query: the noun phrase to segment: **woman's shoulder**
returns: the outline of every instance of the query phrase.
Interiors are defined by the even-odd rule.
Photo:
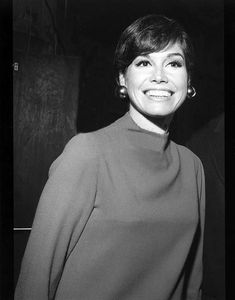
[[[192,151],[190,149],[183,145],[181,145],[171,141],[172,144],[177,148],[179,153],[180,153],[181,158],[187,161],[192,161],[196,167],[196,168],[200,168],[202,165],[202,163],[199,157]]]
[[[62,151],[66,154],[76,154],[88,156],[93,156],[97,155],[97,143],[95,137],[95,135],[91,133],[78,133],[69,140],[65,146],[64,151]]]
[[[74,152],[86,155],[87,156],[95,156],[99,155],[100,152],[107,147],[107,144],[112,142],[112,140],[115,140],[115,132],[119,131],[117,129],[120,127],[118,126],[119,120],[116,121],[107,126],[98,130],[85,133],[79,133],[72,137],[65,146],[64,151],[67,152]]]
[[[90,134],[83,134],[79,133],[71,138],[67,143],[64,148],[62,152],[53,162],[50,167],[49,172],[50,176],[59,166],[66,168],[71,168],[71,169],[75,168],[82,163],[84,165],[90,164],[93,161],[97,160],[98,152],[99,152],[97,148],[96,144]]]

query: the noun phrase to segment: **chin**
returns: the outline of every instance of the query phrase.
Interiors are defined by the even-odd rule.
[[[145,109],[147,110],[143,110],[144,113],[148,115],[153,117],[155,116],[164,117],[173,113],[175,111],[172,109],[164,109],[166,110],[162,109],[161,110],[159,109],[153,110],[152,108],[151,110]]]

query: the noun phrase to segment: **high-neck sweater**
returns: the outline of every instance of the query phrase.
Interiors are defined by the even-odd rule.
[[[139,128],[128,113],[107,127],[94,132],[78,134],[69,141],[61,155],[51,165],[49,177],[40,199],[24,256],[15,295],[15,300],[41,300],[45,299],[70,300],[160,300],[200,299],[199,291],[202,277],[202,249],[204,222],[204,175],[202,165],[198,157],[186,148],[169,140],[168,134],[162,135]]]

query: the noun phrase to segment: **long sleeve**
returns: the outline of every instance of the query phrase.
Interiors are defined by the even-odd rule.
[[[187,300],[201,300],[201,293],[202,273],[203,269],[202,268],[203,243],[204,232],[205,214],[205,183],[204,172],[202,164],[199,159],[198,169],[197,176],[199,209],[198,207],[199,215],[199,225],[197,230],[195,234],[195,238],[192,246],[192,250],[189,259],[193,261],[193,266],[188,275],[188,285],[186,297]]]
[[[75,246],[84,227],[93,209],[96,190],[98,166],[98,161],[96,148],[90,135],[84,134],[80,134],[75,137],[68,143],[63,152],[54,162],[50,168],[49,177],[41,196],[36,213],[31,232],[22,263],[21,270],[15,293],[15,300],[38,300],[53,299],[66,260]]]

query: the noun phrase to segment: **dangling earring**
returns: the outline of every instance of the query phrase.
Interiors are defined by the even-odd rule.
[[[122,99],[126,99],[128,95],[127,90],[127,88],[126,87],[121,85],[120,87],[119,84],[116,88],[116,92],[117,96],[118,96]]]
[[[187,97],[191,99],[191,98],[195,97],[196,93],[196,91],[194,87],[193,86],[189,86],[187,90]]]

